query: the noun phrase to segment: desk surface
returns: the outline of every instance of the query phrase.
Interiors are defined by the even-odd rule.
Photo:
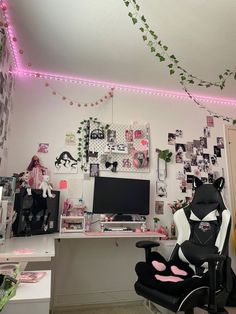
[[[15,237],[8,239],[0,246],[0,262],[11,262],[13,261],[18,262],[43,261],[47,261],[51,260],[51,258],[55,256],[55,248],[54,241],[55,237],[54,233],[49,235],[41,235],[26,237]]]
[[[23,262],[44,261],[48,261],[55,256],[55,239],[89,239],[112,238],[143,238],[162,239],[165,235],[154,232],[120,232],[114,231],[116,232],[93,232],[62,233],[58,233],[43,235],[36,235],[28,237],[14,237],[6,240],[0,247],[0,262]],[[167,240],[163,240],[160,242],[164,242]]]

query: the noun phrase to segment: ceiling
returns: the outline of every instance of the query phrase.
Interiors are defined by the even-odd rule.
[[[21,67],[30,70],[82,77],[92,79],[178,91],[182,90],[176,74],[170,76],[166,62],[160,63],[142,39],[142,35],[137,25],[133,25],[128,15],[129,10],[121,0],[7,0],[8,11],[15,33],[18,48],[23,50],[21,57]],[[179,60],[179,64],[191,73],[205,80],[218,81],[218,75],[229,69],[234,70],[236,63],[236,22],[235,18],[236,6],[236,0],[137,0],[140,6],[140,13],[145,16],[149,25],[159,36],[164,44],[169,47],[168,52],[175,55]],[[232,78],[227,83],[223,91],[216,88],[204,88],[191,86],[191,92],[206,95],[236,98],[236,81]],[[33,66],[28,66],[29,61]]]

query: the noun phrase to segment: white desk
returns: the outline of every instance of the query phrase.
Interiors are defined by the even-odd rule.
[[[49,261],[55,256],[52,267],[52,304],[63,306],[62,300],[65,305],[76,303],[79,297],[81,304],[91,303],[91,298],[95,302],[100,301],[109,303],[114,294],[115,299],[119,300],[119,296],[124,294],[127,300],[132,300],[130,293],[134,294],[133,289],[133,284],[129,277],[130,275],[135,277],[134,266],[135,262],[139,260],[139,255],[144,255],[143,250],[135,249],[135,242],[144,239],[156,240],[164,247],[169,241],[163,240],[159,241],[163,235],[152,232],[135,232],[131,233],[127,232],[92,232],[90,233],[59,233],[26,237],[19,237],[8,239],[4,244],[0,246],[0,262],[32,262]],[[126,262],[125,271],[128,271],[129,276],[121,276],[118,283],[113,270],[122,266],[121,260],[123,251],[130,252],[129,247],[133,250],[131,255],[126,256]],[[107,253],[108,248],[112,258],[112,262],[106,265],[107,259],[104,261],[104,257]],[[94,281],[97,271],[97,267],[100,267],[100,280]],[[105,280],[106,293],[100,293],[99,291]],[[68,270],[68,266],[70,270],[66,276],[64,273],[65,269]],[[104,277],[103,272],[107,272],[108,276]],[[81,287],[81,276],[84,282]],[[80,275],[73,273],[77,271]],[[98,248],[98,253],[94,251]],[[111,283],[114,287],[109,287]],[[80,291],[81,288],[86,291]],[[77,294],[79,290],[80,295]]]
[[[42,235],[27,237],[15,237],[8,239],[6,239],[5,243],[0,246],[0,262],[23,262],[46,261],[50,261],[55,255],[55,248],[54,241],[55,237],[54,233],[49,235]]]

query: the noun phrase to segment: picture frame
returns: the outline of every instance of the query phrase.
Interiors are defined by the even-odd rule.
[[[16,185],[16,178],[14,177],[0,176],[0,186],[2,186],[2,200],[12,200],[14,197]]]

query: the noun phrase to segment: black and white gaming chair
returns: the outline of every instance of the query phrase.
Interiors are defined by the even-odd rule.
[[[223,177],[218,179],[212,184],[205,184],[199,179],[194,176],[193,185],[195,192],[192,202],[188,206],[177,211],[174,215],[174,219],[178,232],[178,236],[176,244],[169,260],[166,264],[166,269],[163,274],[169,276],[157,276],[157,271],[153,266],[153,261],[157,260],[165,263],[164,258],[158,253],[151,250],[154,247],[160,244],[150,241],[141,241],[136,244],[137,247],[145,248],[146,256],[146,262],[139,262],[136,266],[136,272],[138,276],[138,280],[135,284],[135,289],[138,294],[155,303],[165,308],[174,312],[183,311],[187,313],[193,313],[194,307],[200,307],[206,310],[210,313],[219,313],[226,312],[224,308],[232,285],[230,259],[228,256],[228,245],[231,221],[230,214],[224,203],[221,193],[224,183]],[[176,278],[168,273],[171,269],[170,265],[176,265],[185,269],[190,270],[188,276],[180,278],[180,281],[172,282],[165,278]],[[164,282],[157,280],[159,277],[165,279]]]

